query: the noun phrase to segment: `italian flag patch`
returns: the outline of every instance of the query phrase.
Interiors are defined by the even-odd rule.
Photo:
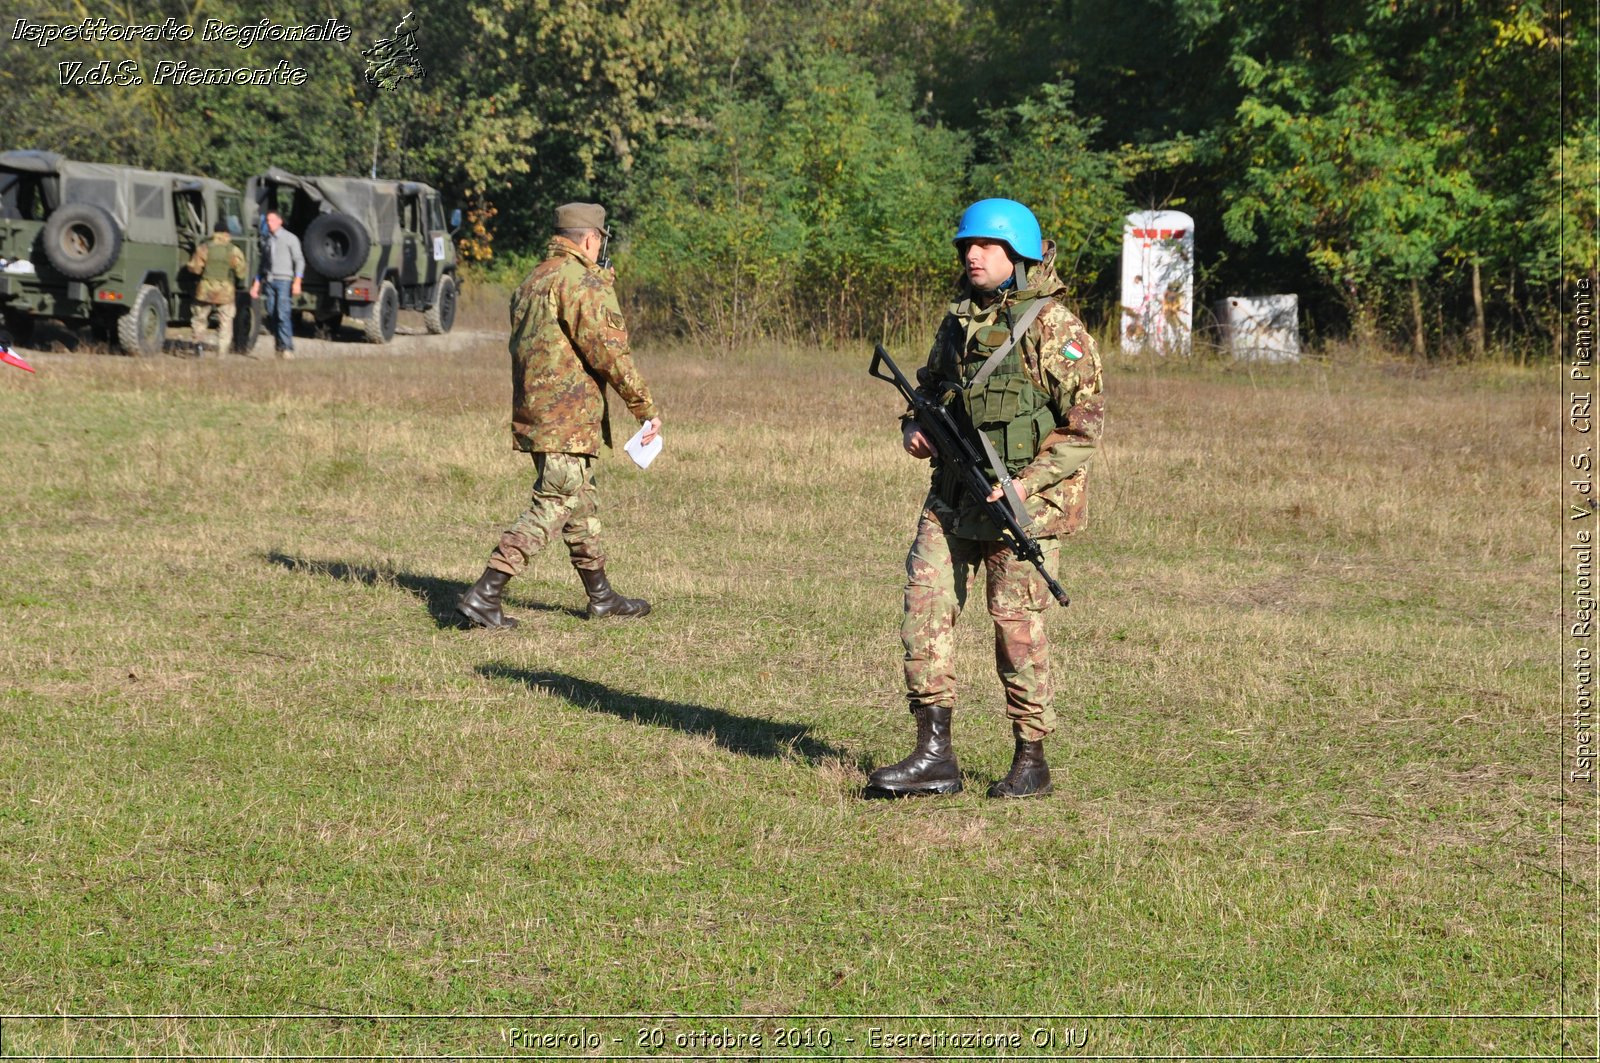
[[[1082,358],[1085,353],[1083,349],[1075,339],[1066,344],[1064,353],[1069,360],[1076,361]]]

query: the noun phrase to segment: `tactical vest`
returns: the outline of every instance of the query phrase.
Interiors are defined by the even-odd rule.
[[[207,258],[201,278],[201,283],[212,282],[231,287],[231,271],[230,264],[232,244],[214,240],[208,245]]]
[[[1055,416],[1048,404],[1048,396],[1037,387],[1022,358],[1023,342],[1015,343],[980,387],[959,390],[959,400],[969,423],[987,436],[1004,462],[1009,474],[1015,475],[1037,456],[1040,444],[1056,427]],[[1010,337],[1003,316],[999,322],[977,329],[971,350],[965,351],[957,371],[962,385],[972,380],[988,357]],[[1020,318],[1031,304],[1028,300],[1011,308],[1012,320]]]

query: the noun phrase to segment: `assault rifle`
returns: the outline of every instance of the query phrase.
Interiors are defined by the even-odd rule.
[[[1043,552],[1038,542],[1027,535],[1024,529],[1029,520],[1003,464],[986,437],[977,433],[996,479],[992,482],[977,451],[947,407],[916,388],[909,382],[883,346],[878,344],[868,374],[894,385],[909,404],[916,422],[933,445],[938,457],[955,470],[965,491],[981,505],[985,513],[1002,532],[1002,538],[1017,557],[1035,564],[1054,598],[1064,607],[1070,603],[1063,587],[1045,570]],[[989,497],[997,483],[1002,489],[1002,498],[990,502]]]

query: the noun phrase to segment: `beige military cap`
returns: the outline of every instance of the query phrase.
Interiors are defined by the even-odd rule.
[[[598,204],[575,202],[559,206],[555,211],[555,228],[559,230],[589,228],[598,229],[607,236],[611,235],[605,224],[606,211],[604,207]]]

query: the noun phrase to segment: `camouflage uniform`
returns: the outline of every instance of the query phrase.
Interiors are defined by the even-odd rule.
[[[550,240],[547,259],[538,265],[513,295],[510,312],[513,373],[513,434],[515,447],[532,454],[537,474],[530,507],[505,531],[488,564],[490,568],[515,577],[559,529],[576,569],[593,572],[602,570],[606,559],[601,545],[594,466],[601,443],[611,444],[607,414],[606,385],[614,388],[640,422],[660,414],[631,357],[628,336],[613,286],[615,274],[589,260],[574,243],[558,235]]]
[[[190,272],[200,275],[191,310],[192,341],[203,351],[206,341],[209,316],[214,309],[218,315],[219,353],[228,349],[232,339],[236,309],[236,292],[247,280],[247,264],[243,252],[231,243],[230,235],[224,231],[214,233],[212,240],[199,246],[186,266]]]
[[[1084,525],[1086,466],[1100,438],[1103,416],[1101,368],[1096,345],[1079,319],[1058,302],[1064,290],[1053,268],[1054,247],[1046,243],[1045,259],[1030,271],[1027,290],[1005,290],[988,308],[976,305],[966,281],[939,328],[927,364],[918,374],[922,389],[941,395],[968,383],[1035,298],[1050,300],[981,390],[1005,410],[1010,425],[1027,428],[1030,396],[1042,400],[1034,412],[1032,434],[987,430],[1017,484],[1026,488],[1030,535],[1039,540],[1053,574],[1059,562],[1057,536],[1073,534]],[[970,576],[980,564],[987,570],[987,606],[995,625],[995,661],[1005,691],[1007,714],[1019,739],[1036,742],[1055,729],[1048,647],[1043,612],[1054,601],[1033,565],[1016,558],[987,517],[935,457],[931,486],[908,557],[902,633],[906,683],[911,706],[954,706],[953,628],[965,603]],[[978,408],[982,396],[968,402],[969,416],[981,431],[990,422]]]

